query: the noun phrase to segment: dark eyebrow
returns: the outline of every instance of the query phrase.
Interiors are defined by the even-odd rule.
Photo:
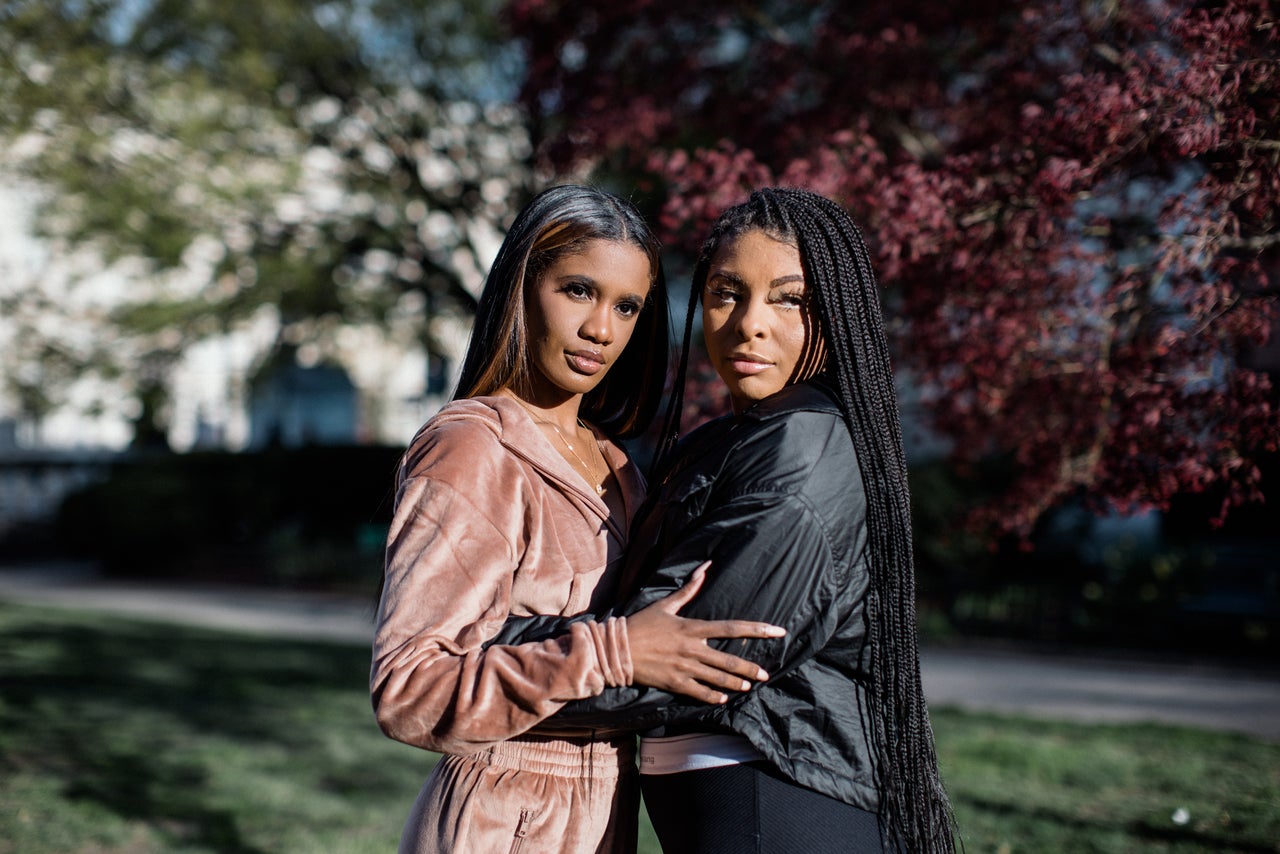
[[[715,270],[708,278],[721,278],[725,279],[731,283],[740,286],[745,286],[744,280],[735,273],[722,270]]]
[[[600,287],[598,280],[594,277],[589,275],[577,273],[571,273],[557,278],[558,283],[576,282],[590,289],[595,293],[599,293]],[[621,296],[619,300],[629,300],[638,303],[644,303],[647,299],[637,293],[629,293]]]
[[[709,277],[709,279],[722,278],[735,285],[745,287],[745,281],[737,274],[730,271],[720,270],[716,270]],[[804,283],[803,275],[797,274],[780,277],[771,281],[768,288],[773,289],[796,282]]]

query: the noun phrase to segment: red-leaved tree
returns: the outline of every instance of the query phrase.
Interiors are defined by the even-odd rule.
[[[841,200],[865,228],[885,286],[898,362],[923,392],[933,426],[950,439],[957,462],[1004,458],[1016,474],[994,500],[976,509],[971,521],[989,532],[1026,534],[1043,512],[1070,495],[1125,509],[1165,506],[1175,494],[1212,489],[1223,496],[1221,511],[1259,496],[1257,456],[1277,449],[1280,425],[1269,375],[1247,363],[1275,325],[1280,252],[1280,24],[1268,0],[1228,0],[1217,3],[890,0],[740,3],[729,0],[511,0],[508,19],[529,50],[529,70],[523,93],[546,165],[636,176],[663,199],[661,223],[669,239],[689,248],[721,209],[762,184],[802,185]]]

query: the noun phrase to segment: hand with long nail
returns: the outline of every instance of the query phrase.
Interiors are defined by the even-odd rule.
[[[726,692],[749,691],[754,682],[768,680],[768,674],[754,663],[710,647],[708,640],[714,638],[778,638],[786,635],[784,628],[765,623],[741,620],[704,620],[683,618],[677,613],[696,597],[706,577],[709,561],[698,566],[683,587],[626,619],[633,667],[633,682],[714,704],[726,703],[730,697]]]

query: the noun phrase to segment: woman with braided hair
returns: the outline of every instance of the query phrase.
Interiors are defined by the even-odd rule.
[[[701,590],[681,616],[759,620],[787,627],[786,637],[716,644],[757,663],[771,674],[770,679],[716,707],[640,686],[614,688],[561,709],[545,726],[626,725],[646,731],[641,747],[642,788],[651,819],[666,852],[954,851],[953,820],[940,777],[919,671],[907,474],[887,344],[869,252],[851,218],[831,200],[800,189],[763,189],[719,217],[697,260],[677,386],[650,496],[637,515],[623,583],[632,596],[612,613],[631,614],[680,588],[703,561],[712,561]],[[701,302],[707,352],[729,392],[735,412],[701,427],[675,446],[694,310]],[[565,621],[510,621],[503,634],[531,638],[563,631]]]
[[[594,187],[564,185],[540,192],[516,217],[486,282],[456,398],[423,426],[402,457],[373,646],[370,686],[377,721],[387,736],[443,755],[424,784],[402,833],[401,852],[486,852],[513,849],[570,854],[634,849],[638,806],[634,735],[601,727],[545,732],[540,723],[568,700],[591,696],[609,685],[643,684],[717,703],[764,675],[758,666],[709,648],[703,639],[771,636],[775,628],[736,620],[704,622],[674,616],[698,584],[627,618],[576,625],[562,638],[540,643],[492,644],[492,636],[511,614],[573,614],[614,601],[632,512],[644,496],[644,480],[614,438],[641,432],[658,408],[667,362],[667,310],[658,241],[632,204]]]

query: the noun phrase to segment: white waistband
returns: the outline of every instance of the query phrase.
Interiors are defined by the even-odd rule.
[[[660,775],[746,763],[765,758],[744,738],[735,734],[715,733],[695,733],[666,737],[645,737],[641,739],[640,752],[640,774],[645,775]]]

